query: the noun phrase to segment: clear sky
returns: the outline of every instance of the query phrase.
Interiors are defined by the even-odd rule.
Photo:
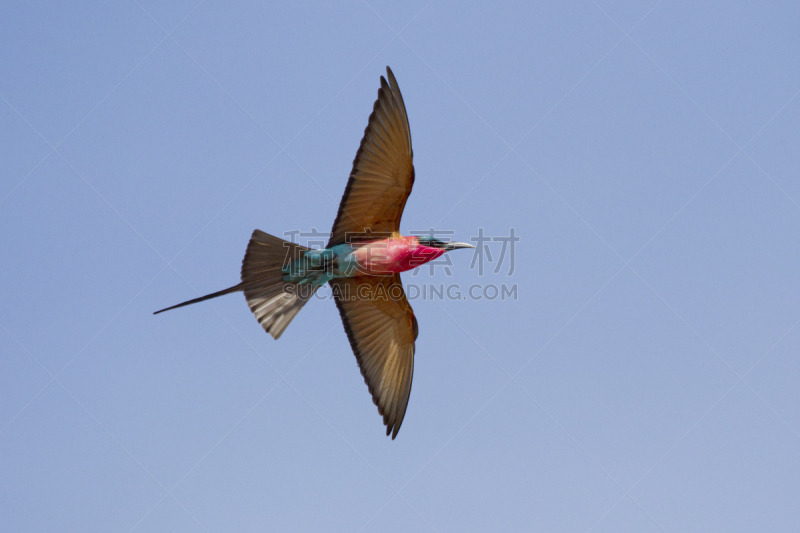
[[[5,0],[0,9],[0,531],[239,532],[272,531],[410,532],[557,531],[572,532],[795,531],[800,520],[800,268],[800,3],[581,0],[465,3],[452,0],[317,2],[196,1],[36,2]],[[458,298],[412,299],[419,326],[414,383],[406,419],[396,441],[388,439],[354,360],[333,301],[311,301],[276,343],[262,331],[239,294],[153,317],[157,309],[235,284],[249,235],[256,228],[279,236],[290,230],[329,231],[386,64],[392,67],[406,100],[415,152],[416,184],[403,217],[402,231],[451,230],[453,240],[518,235],[513,258],[490,240],[482,275],[470,251],[453,251],[450,275],[441,267],[404,275],[406,285],[451,287]],[[470,298],[471,285],[516,288],[517,299]]]

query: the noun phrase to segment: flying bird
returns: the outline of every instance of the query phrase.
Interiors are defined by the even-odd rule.
[[[467,243],[447,242],[430,237],[402,236],[399,232],[400,220],[415,179],[412,145],[407,113],[401,93],[391,69],[387,67],[387,79],[381,76],[381,86],[356,156],[326,249],[311,249],[257,230],[251,236],[242,265],[240,284],[161,310],[155,314],[236,292],[242,291],[251,310],[261,325],[274,339],[278,339],[292,320],[318,288],[329,283],[348,338],[361,372],[386,427],[386,434],[396,438],[406,413],[412,382],[418,323],[403,290],[399,274],[435,259],[450,250],[475,247]]]

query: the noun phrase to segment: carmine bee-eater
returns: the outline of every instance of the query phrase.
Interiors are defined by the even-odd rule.
[[[387,67],[388,83],[382,75],[381,84],[334,223],[330,240],[325,249],[315,250],[254,230],[248,245],[241,270],[241,283],[227,289],[191,300],[156,312],[162,312],[239,291],[243,292],[250,308],[262,326],[273,338],[278,339],[291,321],[319,287],[329,282],[347,335],[361,372],[386,427],[386,434],[396,437],[405,415],[411,389],[418,324],[403,290],[399,274],[432,260],[451,250],[475,247],[469,244],[399,234],[400,219],[414,182],[413,153],[408,119],[402,96],[392,71]]]

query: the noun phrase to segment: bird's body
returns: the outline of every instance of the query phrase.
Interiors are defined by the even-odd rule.
[[[343,277],[349,277],[354,271],[369,275],[384,275],[388,273],[400,273],[413,269],[438,257],[445,253],[445,249],[429,246],[420,242],[418,237],[412,236],[403,236],[398,233],[388,238],[369,241],[362,244],[346,244],[336,246],[332,249],[340,259],[340,264],[344,264],[348,270],[342,272]]]
[[[384,276],[408,271],[439,257],[447,250],[428,245],[415,236],[403,236],[398,233],[384,239],[366,240],[355,243],[346,243],[319,250],[304,250],[298,258],[288,258],[282,270],[285,282],[291,282],[318,287],[332,280],[337,279],[364,276]],[[455,245],[463,243],[442,243],[446,245]]]
[[[239,291],[244,292],[248,305],[264,329],[277,339],[304,305],[321,286],[329,282],[350,343],[370,392],[387,427],[387,434],[395,438],[404,417],[410,393],[418,325],[404,292],[399,274],[424,264],[451,250],[473,246],[465,243],[445,242],[429,237],[403,236],[399,233],[400,219],[414,181],[413,155],[408,121],[402,97],[391,70],[387,68],[389,83],[381,76],[381,87],[366,129],[326,249],[315,250],[254,230],[242,265],[241,284],[164,309],[157,313]]]

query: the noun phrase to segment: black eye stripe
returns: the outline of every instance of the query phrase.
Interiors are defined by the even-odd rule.
[[[434,238],[426,237],[419,237],[419,242],[424,245],[437,248],[446,248],[447,243]]]

